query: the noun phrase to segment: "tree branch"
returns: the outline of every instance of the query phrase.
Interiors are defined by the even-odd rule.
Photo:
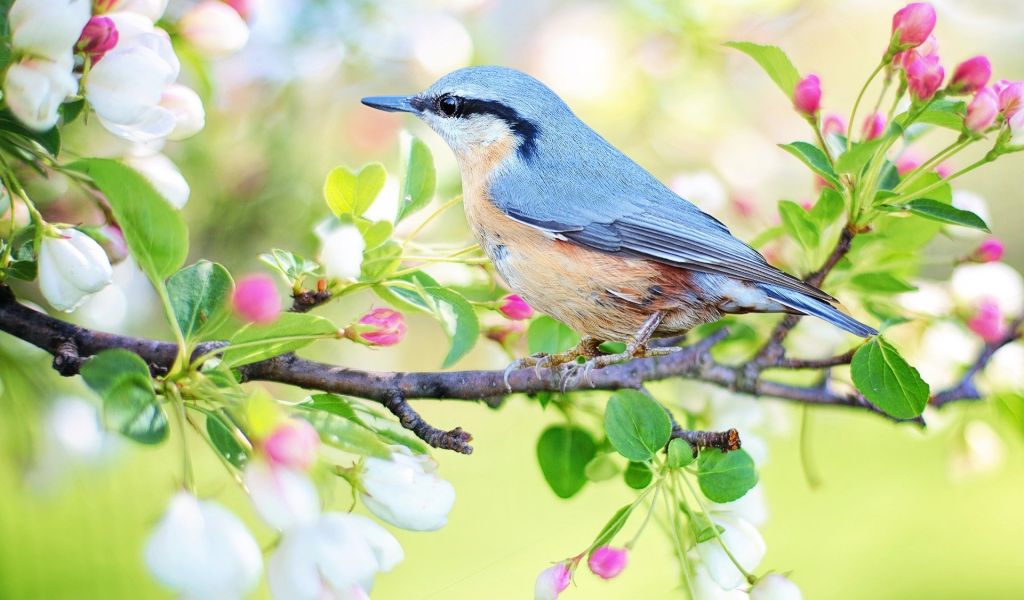
[[[958,383],[933,395],[930,401],[931,405],[940,408],[949,403],[962,400],[978,400],[982,397],[975,385],[974,379],[987,365],[995,353],[1004,346],[1016,340],[1021,339],[1024,326],[1024,315],[1020,315],[1011,323],[1006,335],[1001,339],[985,344],[974,362],[965,373]]]

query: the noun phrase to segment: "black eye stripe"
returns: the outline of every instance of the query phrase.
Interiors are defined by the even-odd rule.
[[[521,140],[519,147],[519,153],[525,158],[531,158],[536,148],[536,139],[539,133],[537,125],[532,121],[520,115],[516,110],[500,101],[459,97],[452,94],[443,94],[432,101],[417,98],[412,101],[414,107],[421,110],[429,110],[447,118],[466,118],[475,115],[489,115],[504,121]],[[441,101],[454,98],[458,104],[457,110],[450,114],[442,110]]]

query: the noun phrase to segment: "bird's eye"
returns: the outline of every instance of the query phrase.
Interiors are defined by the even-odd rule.
[[[462,98],[455,96],[446,94],[438,98],[436,102],[437,108],[440,113],[447,117],[456,117],[461,116],[463,106],[463,102]]]

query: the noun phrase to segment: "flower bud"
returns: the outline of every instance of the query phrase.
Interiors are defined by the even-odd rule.
[[[917,101],[923,101],[931,99],[940,87],[944,78],[944,70],[937,56],[923,56],[917,55],[906,69],[908,88],[912,97]]]
[[[320,442],[319,435],[314,427],[307,421],[303,419],[290,419],[278,425],[263,443],[263,448],[272,465],[299,470],[307,470],[314,464]]]
[[[998,304],[995,300],[987,298],[981,301],[976,312],[967,322],[968,328],[988,343],[994,343],[1000,341],[1007,335],[1008,329],[1002,312]]]
[[[129,253],[123,232],[117,224],[108,224],[91,231],[91,235],[101,246],[112,264],[116,264],[123,261],[127,258]]]
[[[346,329],[346,336],[354,341],[371,346],[390,346],[398,344],[403,340],[407,328],[403,316],[400,312],[386,308],[375,308],[366,314],[355,324]]]
[[[816,115],[820,108],[820,102],[822,93],[818,76],[810,74],[799,81],[794,88],[793,99],[794,107],[805,116],[812,117]]]
[[[901,177],[912,171],[921,165],[921,161],[918,156],[910,152],[905,152],[895,159],[895,166],[898,173]]]
[[[368,510],[381,519],[397,527],[414,531],[431,531],[439,529],[445,525],[455,500],[454,486],[436,474],[437,463],[428,455],[414,455],[404,446],[393,446],[390,460],[371,457],[366,459],[360,476],[361,498]]]
[[[766,549],[763,538],[754,526],[744,519],[717,515],[711,518],[715,524],[721,527],[721,544],[717,538],[712,538],[696,545],[697,552],[710,576],[718,585],[727,590],[736,589],[745,582],[745,576],[735,567],[734,559],[748,571],[754,571],[763,559]],[[733,556],[729,556],[722,547],[722,542]]]
[[[588,566],[593,573],[604,579],[612,579],[621,573],[627,565],[628,561],[628,551],[624,548],[613,548],[609,546],[603,546],[594,550],[588,559]]]
[[[93,64],[97,62],[110,50],[116,46],[119,38],[119,33],[113,20],[107,17],[99,16],[93,16],[85,26],[77,43],[77,47],[80,51],[85,53]]]
[[[879,111],[875,113],[867,116],[864,121],[861,129],[861,133],[865,141],[873,140],[881,136],[885,129],[886,125],[885,119]]]
[[[959,64],[955,70],[949,85],[950,93],[970,93],[978,91],[986,85],[991,77],[991,64],[988,58],[984,56],[976,56]]]
[[[269,276],[261,274],[255,274],[244,277],[237,282],[235,290],[232,296],[232,306],[237,315],[245,321],[261,324],[271,323],[278,318],[282,310],[282,301],[278,294],[274,280]]]
[[[26,57],[9,66],[3,84],[3,98],[10,110],[18,120],[29,128],[38,131],[45,131],[55,126],[59,118],[59,106],[77,90],[78,84],[72,73],[72,59],[70,52],[65,59],[54,61],[43,58]]]
[[[785,576],[777,573],[773,573],[763,577],[754,585],[749,594],[751,600],[802,600],[802,594],[798,586]]]
[[[40,289],[43,295],[53,307],[66,312],[74,310],[91,294],[99,291],[108,285],[112,278],[112,268],[103,248],[91,238],[77,229],[57,229],[57,236],[44,236],[41,245],[38,262],[38,273]]]
[[[833,113],[829,113],[824,119],[822,126],[822,132],[823,136],[834,135],[845,135],[846,131],[846,124],[842,117]]]
[[[568,586],[570,582],[571,574],[568,564],[564,562],[552,566],[541,572],[538,576],[535,583],[535,600],[555,600]]]
[[[186,12],[179,22],[179,29],[183,37],[201,53],[211,57],[222,57],[239,51],[248,42],[249,32],[248,27],[238,12],[231,7],[217,0],[204,0]]]
[[[532,308],[523,298],[516,294],[511,294],[504,297],[501,302],[499,309],[501,313],[510,319],[515,320],[525,320],[531,318],[534,312]]]
[[[317,234],[321,239],[322,244],[318,259],[328,277],[344,280],[353,280],[360,277],[365,241],[358,229],[353,225],[344,224],[326,229],[322,227],[317,227]]]
[[[1024,81],[1018,81],[1014,82],[1000,82],[1002,84],[997,91],[998,95],[1000,112],[1008,119],[1020,111],[1024,106]]]
[[[205,125],[205,111],[201,100],[197,93],[188,87],[178,84],[172,84],[165,88],[162,94],[159,106],[169,110],[173,114],[175,122],[174,128],[167,139],[178,141],[191,137],[203,129]]]
[[[895,13],[892,20],[892,31],[897,37],[897,45],[902,48],[912,48],[922,45],[928,38],[934,29],[936,21],[936,15],[933,7],[928,3],[911,3]]]
[[[984,241],[973,251],[969,257],[970,261],[983,263],[999,261],[1003,257],[1005,250],[1003,243],[997,238],[989,238]]]
[[[993,124],[998,114],[999,108],[998,98],[992,88],[984,87],[977,92],[972,100],[968,105],[964,123],[966,127],[972,131],[977,132],[983,131]]]

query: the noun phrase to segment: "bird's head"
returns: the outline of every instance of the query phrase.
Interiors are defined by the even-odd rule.
[[[533,77],[511,68],[490,66],[464,68],[445,75],[424,92],[413,96],[387,96],[362,98],[362,104],[382,110],[412,113],[426,123],[447,142],[460,161],[478,162],[484,156],[508,155],[513,150],[524,160],[528,160],[537,152],[545,137],[557,137],[559,126],[576,120],[570,110],[554,92]]]

